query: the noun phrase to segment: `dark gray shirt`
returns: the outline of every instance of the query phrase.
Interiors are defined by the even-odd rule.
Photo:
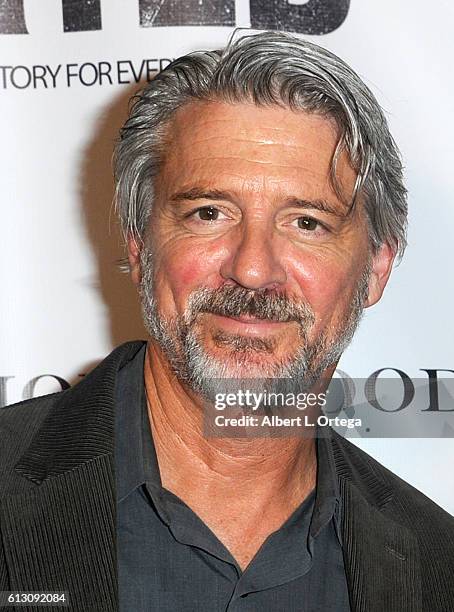
[[[317,440],[318,471],[316,492],[309,495],[280,528],[268,537],[245,570],[241,570],[233,556],[199,517],[180,499],[162,486],[147,413],[143,373],[145,350],[144,346],[119,373],[117,381],[116,430],[117,534],[120,612],[247,612],[350,612],[339,530],[340,500],[327,440]]]

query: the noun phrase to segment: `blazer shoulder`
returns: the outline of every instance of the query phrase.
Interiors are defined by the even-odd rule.
[[[25,400],[12,404],[0,408],[0,427],[11,428],[19,428],[23,426],[25,422],[38,418],[46,412],[64,392],[58,392]]]
[[[28,447],[32,440],[35,434],[39,429],[49,411],[58,399],[65,392],[59,392],[27,400],[1,408],[0,411],[0,479],[8,472],[12,469],[22,454]]]
[[[392,511],[395,518],[413,530],[421,528],[424,532],[430,523],[434,529],[448,534],[454,550],[454,517],[422,492],[390,470],[366,452],[348,440],[336,434],[334,439],[333,444],[339,448],[344,456],[344,460],[350,464],[350,473],[355,474],[353,481],[360,479],[363,474],[373,473],[376,479],[389,489],[391,493],[388,511]]]

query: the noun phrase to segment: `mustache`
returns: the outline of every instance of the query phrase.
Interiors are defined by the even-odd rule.
[[[259,319],[281,322],[288,322],[295,321],[306,327],[312,325],[315,321],[315,315],[310,306],[304,302],[294,300],[283,294],[277,293],[269,289],[250,290],[243,287],[225,285],[215,289],[204,287],[197,290],[191,294],[188,303],[189,320],[185,322],[189,325],[193,323],[199,313],[209,313],[222,316],[235,317],[244,315],[255,317]]]

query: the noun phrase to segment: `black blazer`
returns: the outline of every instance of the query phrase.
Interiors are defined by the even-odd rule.
[[[76,386],[63,392],[23,402],[0,410],[0,591],[69,591],[71,612],[113,612],[118,610],[116,551],[116,506],[114,460],[114,400],[116,376],[120,367],[136,353],[142,343],[135,342],[125,344],[116,349]],[[454,612],[454,518],[355,446],[333,432],[332,443],[334,463],[343,502],[342,537],[352,612]],[[41,608],[21,608],[32,612]]]

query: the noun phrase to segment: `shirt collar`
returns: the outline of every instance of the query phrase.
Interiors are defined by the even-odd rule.
[[[318,427],[316,435],[317,463],[316,496],[310,531],[310,535],[315,538],[320,532],[323,527],[334,517],[335,526],[339,538],[340,502],[340,494],[331,440],[332,432],[330,427]]]

